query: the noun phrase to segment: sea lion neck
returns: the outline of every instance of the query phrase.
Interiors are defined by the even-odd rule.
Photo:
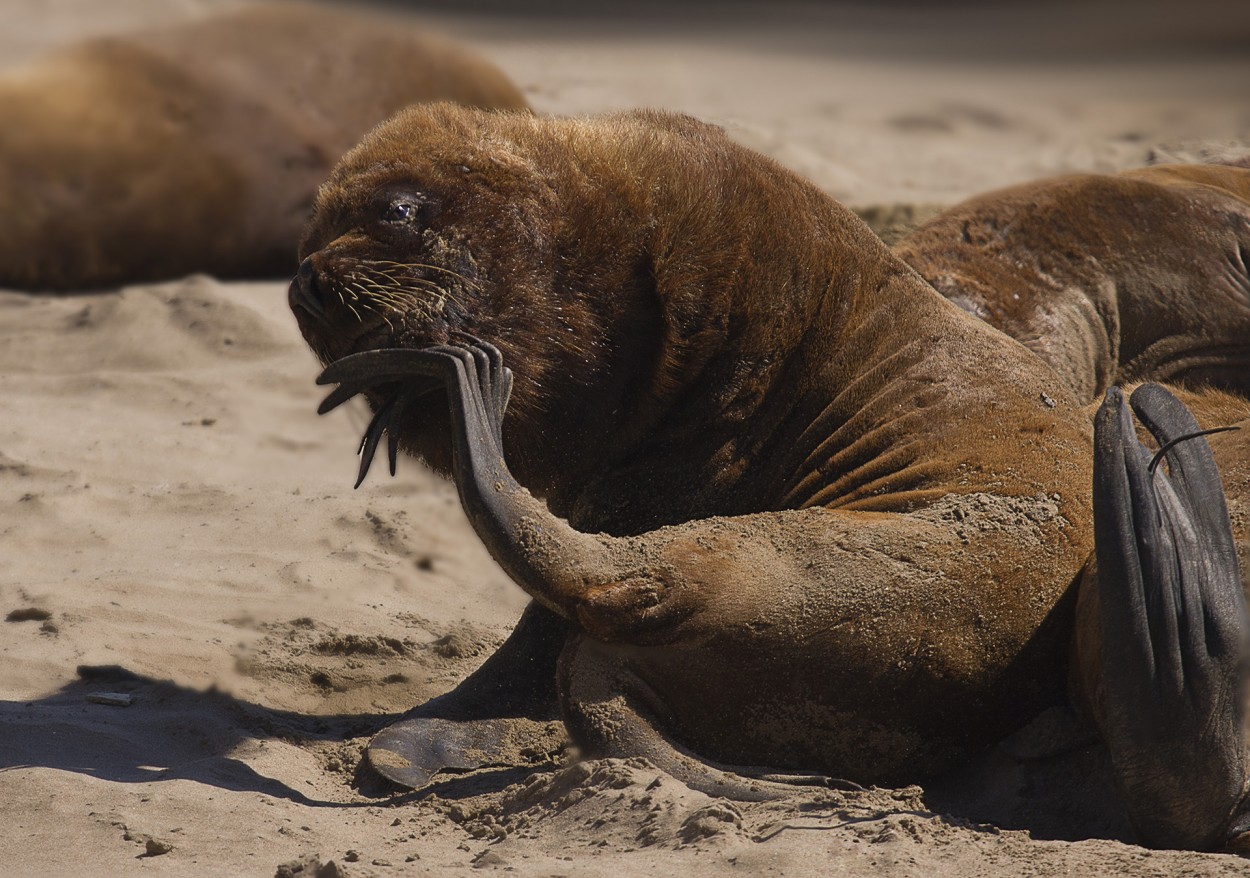
[[[812,505],[862,504],[869,508],[911,508],[939,476],[911,439],[921,429],[916,418],[953,416],[943,383],[925,374],[925,359],[940,342],[925,320],[953,310],[903,264],[872,245],[852,260],[830,258],[819,282],[788,289],[778,276],[773,289],[791,294],[764,307],[748,286],[734,291],[744,299],[715,330],[704,330],[703,345],[663,359],[670,367],[669,384],[653,388],[646,408],[653,416],[620,425],[626,450],[603,462],[593,477],[581,485],[565,512],[579,528],[626,534],[710,516],[727,516]],[[753,264],[755,273],[782,275],[795,253],[781,248],[773,265]],[[842,249],[829,246],[830,257]]]

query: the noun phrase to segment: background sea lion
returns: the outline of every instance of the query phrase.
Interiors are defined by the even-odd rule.
[[[380,348],[381,360],[343,360],[325,378],[343,383],[330,406],[365,388],[378,413],[365,442],[370,454],[385,429],[409,450],[454,473],[470,518],[495,557],[536,600],[527,621],[557,633],[561,705],[573,736],[591,753],[645,756],[697,787],[752,798],[769,792],[722,773],[713,762],[820,771],[872,782],[924,777],[994,739],[1062,696],[1060,674],[1072,614],[1059,603],[1091,549],[1089,419],[1055,374],[1024,348],[943,300],[848,211],[797,176],[689,117],[643,112],[562,121],[430,105],[404,110],[348,153],[321,191],[290,300],[306,339],[325,363]],[[440,710],[481,696],[472,677],[453,698],[377,738],[369,755],[388,778],[420,783],[445,761],[427,739]],[[509,646],[538,676],[554,674],[546,650],[513,639]]]
[[[279,276],[293,271],[295,248],[317,187],[335,161],[372,126],[410,102],[445,99],[482,107],[525,108],[525,99],[500,71],[462,46],[428,34],[398,19],[315,6],[277,4],[254,7],[165,29],[92,40],[54,54],[0,80],[0,212],[6,219],[0,242],[0,286],[37,290],[94,288],[202,271],[224,277]]]
[[[924,225],[894,248],[945,295],[1031,347],[1087,399],[1100,395],[1110,385],[1145,379],[1176,382],[1176,395],[1156,385],[1142,386],[1131,397],[1148,448],[1140,443],[1125,395],[1113,388],[1098,414],[1095,481],[1096,557],[1081,577],[1073,693],[1107,744],[1127,810],[1142,842],[1158,846],[1245,849],[1250,820],[1250,753],[1246,745],[1246,673],[1250,627],[1243,593],[1250,585],[1250,530],[1244,511],[1250,499],[1250,169],[1209,165],[1155,166],[1112,176],[1087,175],[1033,183],[972,199]],[[1225,427],[1241,429],[1204,438],[1195,433]]]
[[[1115,175],[1077,175],[1027,184],[972,198],[916,229],[892,248],[943,295],[1025,344],[1056,370],[1084,400],[1096,400],[1111,385],[1153,380],[1195,387],[1214,386],[1250,394],[1250,273],[1250,169],[1217,165],[1171,165],[1139,169]]]

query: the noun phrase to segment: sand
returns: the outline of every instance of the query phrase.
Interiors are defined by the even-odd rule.
[[[924,789],[797,792],[792,801],[750,806],[710,800],[639,761],[574,762],[548,728],[548,746],[524,754],[535,766],[442,782],[430,795],[393,795],[356,771],[363,743],[386,719],[451,686],[500,643],[526,601],[486,555],[462,516],[453,488],[408,459],[393,480],[380,467],[354,492],[355,444],[367,418],[359,406],[317,418],[316,362],[300,340],[280,282],[231,284],[195,277],[97,295],[42,298],[0,291],[0,840],[0,871],[14,875],[397,875],[501,870],[536,875],[761,875],[1242,874],[1248,867],[1232,857],[1146,850],[1114,840],[1056,841],[943,813]],[[904,26],[862,12],[843,21],[774,18],[756,28],[730,17],[712,27],[697,21],[514,20],[432,15],[439,25],[472,41],[519,81],[542,112],[574,113],[647,105],[679,108],[725,124],[737,138],[795,168],[893,233],[917,216],[976,192],[1053,173],[1121,168],[1196,149],[1195,142],[1250,141],[1250,59],[1216,49],[1155,57],[1147,42],[1109,58],[1085,43],[1068,59],[1050,49],[1019,53],[964,29],[957,17],[927,39],[924,23]],[[221,2],[5,0],[0,67],[84,35],[204,13]]]

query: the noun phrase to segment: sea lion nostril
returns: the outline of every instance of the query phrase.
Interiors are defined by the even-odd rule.
[[[297,271],[296,279],[304,295],[317,298],[317,284],[316,271],[313,265],[311,256],[301,261]]]
[[[313,265],[311,257],[304,259],[300,264],[295,277],[290,284],[288,298],[290,307],[294,309],[298,307],[321,319],[325,319],[324,305],[321,295],[323,287],[318,281],[316,271]]]

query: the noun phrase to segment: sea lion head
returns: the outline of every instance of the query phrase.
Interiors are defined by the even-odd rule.
[[[603,472],[604,461],[633,453],[640,442],[664,441],[663,428],[680,405],[696,434],[687,444],[741,432],[751,406],[803,334],[820,335],[819,302],[839,271],[862,273],[851,255],[834,267],[827,247],[848,236],[847,255],[871,246],[871,233],[815,187],[726,138],[720,129],[682,115],[642,111],[582,119],[550,119],[437,104],[410,107],[376,129],[342,160],[320,191],[300,249],[301,268],[291,288],[291,304],[310,347],[327,363],[351,353],[387,347],[419,348],[472,336],[497,345],[516,377],[504,433],[509,462],[521,483],[547,498]],[[401,445],[443,471],[450,467],[445,398],[434,388],[401,429]]]

